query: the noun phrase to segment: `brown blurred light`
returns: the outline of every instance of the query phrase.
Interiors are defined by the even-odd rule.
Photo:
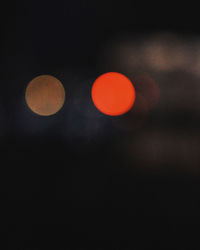
[[[58,112],[62,107],[64,103],[65,99],[65,91],[63,86],[61,82],[56,78],[52,76],[48,75],[42,75],[33,79],[28,85],[26,89],[25,95],[25,99],[28,106],[33,112],[39,115],[43,116],[47,116],[52,115]]]
[[[115,70],[122,71],[129,74],[139,72],[146,72],[167,73],[181,70],[182,71],[194,74],[198,76],[200,75],[200,42],[198,36],[190,37],[178,35],[175,33],[160,32],[149,35],[127,36],[117,37],[113,40],[109,41],[104,47],[104,52],[100,56],[103,64],[108,62],[110,67],[115,68]]]
[[[160,95],[160,91],[158,86],[156,83],[149,75],[145,74],[140,74],[142,75],[137,75],[134,79],[134,84],[136,91],[137,92],[138,92],[146,99],[148,106],[149,109],[151,109],[155,107],[158,102]]]
[[[156,172],[165,171],[184,171],[196,173],[200,173],[199,162],[200,162],[199,155],[199,144],[200,139],[197,135],[196,131],[189,134],[179,133],[175,130],[167,130],[157,129],[146,130],[146,131],[133,137],[126,138],[122,144],[123,153],[125,158],[132,163],[137,161],[137,166],[142,170],[148,171],[152,171],[156,170]]]

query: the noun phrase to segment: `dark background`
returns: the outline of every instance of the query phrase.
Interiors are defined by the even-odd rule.
[[[156,109],[150,113],[143,126],[138,130],[127,132],[114,125],[127,117],[107,117],[94,108],[90,96],[90,89],[95,79],[102,73],[116,70],[110,64],[104,63],[99,59],[105,44],[116,37],[128,35],[134,39],[144,36],[162,32],[171,32],[187,38],[199,36],[199,17],[195,10],[199,9],[189,3],[185,6],[182,1],[179,5],[163,2],[159,5],[148,2],[139,4],[133,1],[72,1],[5,1],[0,5],[1,33],[0,61],[1,65],[0,84],[0,146],[1,164],[0,181],[2,217],[0,225],[2,238],[2,248],[15,249],[179,249],[199,249],[200,178],[198,169],[199,165],[199,114],[197,109],[177,108],[173,101],[170,109]],[[40,117],[29,110],[24,101],[24,94],[27,84],[35,77],[43,74],[53,75],[63,82],[66,92],[66,101],[62,109],[55,115],[48,117]],[[165,148],[166,154],[161,160],[145,161],[147,156],[141,151],[141,159],[138,155],[138,150],[132,150],[131,161],[124,156],[123,152],[132,139],[136,149],[139,141],[142,149],[148,141],[158,140],[151,131],[166,135],[162,141],[170,141],[172,146],[178,139],[178,147],[186,144],[186,156],[180,151],[174,151],[174,155],[170,159],[172,149],[169,145]],[[191,84],[185,91],[187,95],[193,87],[199,84],[199,80],[183,72],[165,74],[162,78],[178,82],[178,91],[186,86],[179,83],[188,78],[187,84]],[[188,156],[187,151],[191,148],[193,154]],[[154,75],[159,85],[160,76]],[[185,106],[182,99],[179,107]],[[195,166],[195,171],[189,171]],[[180,99],[177,91],[176,98]]]

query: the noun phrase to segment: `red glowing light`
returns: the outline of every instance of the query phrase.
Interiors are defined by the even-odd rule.
[[[99,110],[106,115],[115,116],[121,115],[129,111],[133,105],[135,100],[135,90],[131,82],[127,77],[122,74],[114,72],[111,72],[103,74],[101,76],[96,79],[92,87],[92,91],[91,94],[92,95],[92,99],[97,109]]]

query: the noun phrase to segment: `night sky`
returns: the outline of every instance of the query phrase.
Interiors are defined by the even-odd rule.
[[[199,249],[200,201],[200,129],[200,27],[195,5],[186,6],[160,2],[160,6],[148,2],[144,4],[133,1],[53,1],[30,1],[3,1],[0,7],[1,31],[0,62],[1,66],[0,83],[0,184],[2,213],[0,227],[2,238],[2,249],[38,250],[43,249],[138,249]],[[105,115],[95,108],[91,98],[91,88],[96,78],[106,72],[119,72],[129,77],[136,89],[137,106],[126,114],[114,117]],[[65,88],[66,100],[60,111],[53,116],[40,116],[32,112],[25,103],[25,91],[28,84],[35,77],[46,74],[54,76],[60,80]],[[145,74],[153,84],[151,89],[140,88],[136,76]],[[159,97],[154,106],[150,107],[144,97],[145,89],[149,98],[157,98],[154,92],[159,91]]]

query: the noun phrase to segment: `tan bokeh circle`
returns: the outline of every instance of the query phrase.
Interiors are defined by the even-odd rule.
[[[65,90],[61,82],[56,78],[50,75],[42,75],[33,79],[28,85],[25,92],[25,99],[28,106],[33,112],[39,115],[44,116],[49,116],[54,114],[58,112],[62,107],[64,103],[65,99]]]

